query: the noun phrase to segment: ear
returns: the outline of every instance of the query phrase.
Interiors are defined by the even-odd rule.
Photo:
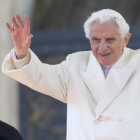
[[[124,39],[124,47],[127,46],[128,43],[131,37],[131,33],[127,33]]]

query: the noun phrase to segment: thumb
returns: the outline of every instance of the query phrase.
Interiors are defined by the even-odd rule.
[[[26,37],[29,39],[31,39],[33,36],[33,34],[31,34]]]
[[[28,35],[26,39],[26,43],[28,43],[32,40],[30,39],[34,36],[31,34],[29,35]]]

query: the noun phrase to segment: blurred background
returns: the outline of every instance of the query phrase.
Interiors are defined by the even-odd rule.
[[[12,40],[10,34],[6,28],[5,23],[8,22],[11,24],[11,17],[17,13],[18,13],[23,17],[25,14],[29,16],[31,27],[31,31],[34,35],[32,41],[31,48],[37,55],[42,62],[51,64],[55,64],[59,63],[64,60],[67,55],[74,52],[79,51],[83,51],[90,50],[90,46],[88,41],[85,37],[83,30],[83,25],[86,19],[90,16],[93,11],[97,11],[106,8],[114,9],[115,10],[122,14],[130,26],[130,32],[132,33],[132,37],[128,46],[129,47],[137,50],[140,46],[140,0],[99,0],[12,0],[0,0],[0,64],[2,64],[3,59],[10,51],[13,47]],[[34,91],[17,82],[6,76],[0,71],[0,120],[1,120],[13,126],[19,130],[24,140],[66,140],[66,111],[67,107],[66,104],[60,102],[47,96]]]

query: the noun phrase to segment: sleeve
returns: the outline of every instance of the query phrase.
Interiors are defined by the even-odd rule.
[[[11,53],[8,54],[4,60],[2,64],[2,72],[7,75],[25,85],[37,91],[50,96],[59,100],[65,103],[67,102],[67,91],[69,80],[69,75],[70,59],[70,55],[68,56],[66,60],[61,63],[57,65],[51,65],[42,63],[37,57],[30,49],[29,51],[30,59],[28,64],[22,65],[24,67],[18,67],[18,69],[15,69],[15,63],[13,62],[13,58],[11,57]]]
[[[17,59],[15,53],[14,48],[10,53],[12,59],[13,65],[15,69],[19,69],[23,67],[28,64],[31,58],[30,59],[30,54],[29,53],[22,59]]]

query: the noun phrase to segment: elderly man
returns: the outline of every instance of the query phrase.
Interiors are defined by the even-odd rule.
[[[30,33],[30,29],[28,17],[24,16],[25,24],[24,26],[19,15],[16,15],[17,21],[12,16],[13,30],[7,22],[7,27],[11,33],[14,44],[14,48],[6,57],[3,63],[2,68],[3,73],[26,85],[35,90],[55,98],[67,104],[67,140],[140,140],[140,109],[137,108],[140,107],[140,65],[138,60],[140,60],[140,51],[138,50],[134,51],[126,47],[131,36],[129,32],[129,26],[121,15],[116,11],[108,9],[104,9],[93,13],[87,20],[84,25],[85,35],[89,39],[92,51],[80,52],[70,54],[61,64],[55,65],[43,64],[29,48],[32,36]]]

